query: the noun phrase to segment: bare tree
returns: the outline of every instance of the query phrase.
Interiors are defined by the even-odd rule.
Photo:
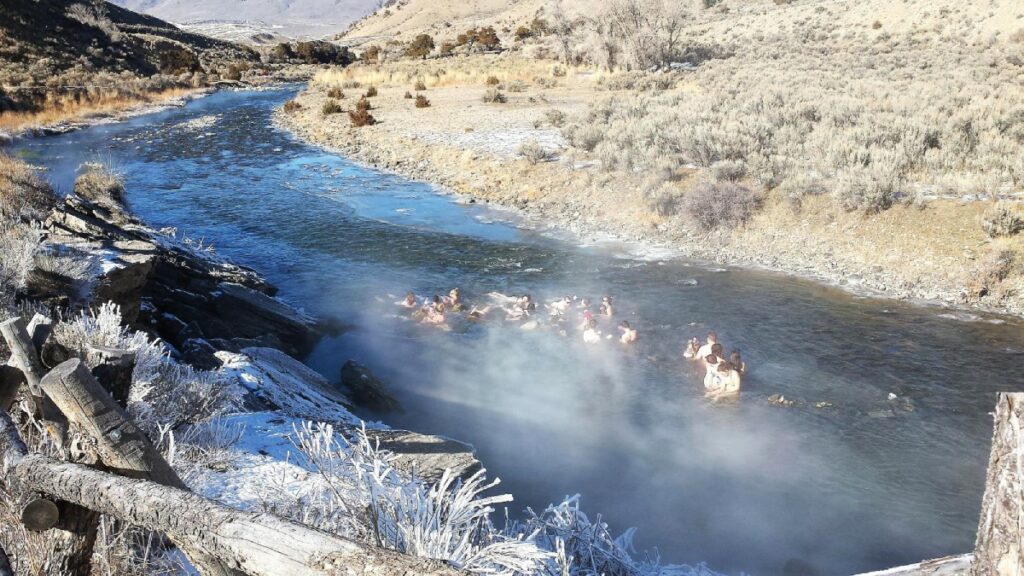
[[[596,19],[597,25],[605,31],[607,35],[619,41],[627,61],[635,68],[644,69],[668,63],[679,52],[682,42],[687,13],[680,3],[669,0],[610,0]]]

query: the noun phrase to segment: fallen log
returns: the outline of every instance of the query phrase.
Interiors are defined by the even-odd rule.
[[[222,562],[233,570],[256,576],[454,576],[461,573],[443,561],[415,558],[372,547],[336,536],[269,514],[259,514],[232,509],[186,491],[141,480],[127,478],[95,470],[82,465],[60,462],[39,454],[29,454],[8,415],[0,412],[0,450],[6,474],[15,476],[31,489],[120,519],[131,524],[164,533],[185,549],[199,551]]]
[[[43,393],[39,383],[46,372],[40,361],[38,352],[34,345],[23,321],[19,316],[0,323],[0,332],[11,351],[10,364],[18,368],[23,372],[32,395],[36,397],[41,397]]]
[[[100,460],[105,467],[130,477],[150,479],[159,483],[184,489],[185,485],[144,434],[128,417],[124,410],[99,383],[80,359],[75,358],[58,365],[41,380],[41,388],[68,420],[79,427],[96,442]]]
[[[971,576],[1024,576],[1024,393],[1002,393],[998,397],[990,458],[971,572]]]

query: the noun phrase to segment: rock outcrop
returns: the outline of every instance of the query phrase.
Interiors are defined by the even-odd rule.
[[[378,413],[383,414],[401,410],[400,402],[391,393],[383,382],[375,376],[364,366],[352,360],[348,360],[341,369],[341,384],[345,387],[356,404]]]
[[[297,357],[306,355],[326,331],[325,324],[275,298],[276,288],[250,269],[232,264],[204,251],[197,250],[149,228],[119,208],[71,196],[55,209],[46,223],[50,243],[92,253],[102,260],[102,272],[94,289],[95,300],[114,302],[121,306],[124,319],[134,328],[146,331],[166,341],[186,359],[199,366],[211,366],[217,363],[214,353],[218,349],[235,351],[254,346],[277,348]]]

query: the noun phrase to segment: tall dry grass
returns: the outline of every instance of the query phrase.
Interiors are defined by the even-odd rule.
[[[152,91],[134,91],[127,94],[123,91],[114,89],[97,91],[84,99],[68,94],[55,94],[45,99],[40,110],[32,111],[12,111],[0,112],[0,130],[16,133],[30,128],[55,125],[59,123],[81,121],[93,117],[123,112],[139,106],[167,101],[195,94],[199,91],[193,88],[173,87]]]

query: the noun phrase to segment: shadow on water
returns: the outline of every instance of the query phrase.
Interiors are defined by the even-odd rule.
[[[177,109],[57,137],[21,142],[19,152],[50,168],[50,179],[67,191],[81,161],[110,162],[125,174],[133,210],[156,227],[171,226],[214,245],[222,254],[256,268],[281,287],[283,297],[316,313],[337,315],[361,328],[323,343],[307,362],[333,379],[346,358],[357,358],[393,384],[407,411],[388,423],[467,440],[516,500],[511,514],[580,492],[585,510],[603,515],[615,528],[639,527],[638,546],[658,549],[666,561],[707,562],[719,571],[779,574],[795,558],[828,575],[876,569],[971,549],[982,489],[995,391],[1022,389],[1023,330],[1016,321],[948,319],[938,310],[868,299],[777,275],[732,270],[717,271],[680,261],[630,258],[607,248],[580,248],[522,230],[514,215],[482,206],[458,204],[429,186],[361,167],[293,139],[269,126],[268,113],[292,92],[219,93]],[[492,290],[549,297],[615,294],[620,315],[640,329],[641,341],[628,351],[610,341],[591,348],[547,330],[526,332],[507,326],[459,326],[445,334],[404,321],[391,303],[408,289],[423,295],[446,292],[455,285],[472,301]],[[678,355],[684,340],[716,329],[728,347],[741,347],[751,369],[741,403],[710,406],[700,395],[700,375]],[[793,408],[772,407],[766,399],[776,393],[798,401]]]

